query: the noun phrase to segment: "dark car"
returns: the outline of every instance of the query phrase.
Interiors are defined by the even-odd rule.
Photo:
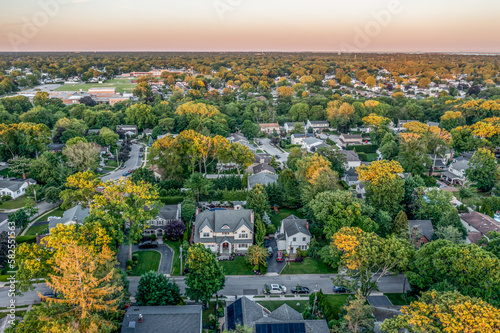
[[[334,286],[333,289],[334,292],[337,293],[346,293],[350,291],[346,288],[347,287],[342,286]]]
[[[50,292],[45,292],[41,297],[41,301],[42,301],[47,298],[57,298],[59,294],[60,293],[56,293],[52,291],[48,291]]]
[[[144,242],[143,242],[138,245],[140,249],[141,248],[154,248],[158,247],[158,242],[154,241],[146,241]]]
[[[291,292],[294,294],[308,294],[310,293],[310,289],[306,287],[301,286],[291,287]]]
[[[282,262],[284,259],[283,252],[281,251],[277,251],[277,255],[276,260],[278,262]]]
[[[281,158],[279,157],[281,156],[276,154],[275,157],[277,158]]]

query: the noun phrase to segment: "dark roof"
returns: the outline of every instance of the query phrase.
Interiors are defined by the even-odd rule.
[[[278,175],[266,173],[267,172],[260,172],[258,173],[253,175],[249,175],[248,178],[248,183],[250,188],[251,188],[257,184],[267,185],[268,184],[276,183],[278,179]]]
[[[122,333],[148,333],[152,332],[177,333],[200,333],[202,328],[202,305],[186,305],[184,306],[133,306],[127,309],[123,320]],[[139,314],[143,315],[143,322],[139,322]]]
[[[283,321],[294,320],[301,320],[303,319],[302,314],[301,314],[292,308],[287,304],[285,303],[273,311],[269,316],[270,317],[279,320]]]
[[[254,322],[263,317],[263,309],[261,306],[245,297],[241,297],[227,307],[226,311],[227,313],[227,318],[226,329],[235,329],[237,325],[244,325],[248,326],[253,325]]]
[[[366,298],[368,302],[371,306],[391,306],[393,305],[387,297],[388,296],[381,295],[379,296],[369,296]]]
[[[298,323],[256,323],[255,328],[255,333],[306,333],[306,327],[304,322],[300,322]]]
[[[463,214],[459,217],[464,221],[476,229],[484,235],[485,234],[490,231],[500,231],[500,223],[489,216],[475,211],[469,213]]]
[[[313,137],[314,137],[314,134],[310,133],[305,133],[307,134],[301,133],[297,133],[290,135],[293,136],[294,138]]]
[[[363,139],[362,134],[342,134],[341,136],[345,139]]]
[[[164,205],[159,211],[159,212],[158,216],[163,219],[168,221],[169,220],[181,219],[180,218],[181,214],[180,207],[179,205]]]
[[[25,183],[28,183],[28,185],[37,184],[35,183],[37,182],[32,179],[14,179],[8,180],[10,179],[3,179],[5,180],[0,180],[0,189],[8,189],[14,192],[18,191]]]
[[[346,155],[346,159],[349,163],[349,161],[354,162],[360,161],[359,156],[354,150],[341,150],[340,152],[345,155]]]
[[[263,171],[267,171],[272,173],[276,173],[276,171],[273,167],[266,163],[261,163],[253,167],[253,172],[256,174]]]
[[[200,232],[206,225],[214,232],[234,232],[242,226],[245,225],[253,233],[254,227],[252,220],[252,210],[246,209],[232,210],[222,209],[220,210],[204,210],[196,216],[194,242],[208,241],[212,241],[216,238],[200,238]],[[224,225],[228,227],[223,229]],[[248,243],[248,239],[244,241]]]
[[[55,151],[59,152],[63,150],[63,148],[67,145],[63,143],[59,144],[53,143],[52,144],[48,144],[47,147],[49,150],[50,151]]]
[[[282,220],[281,223],[282,223],[284,228],[284,232],[287,236],[291,236],[296,234],[298,233],[302,233],[310,236],[311,235],[307,227],[308,223],[306,219],[300,219],[294,215],[290,215],[290,216]]]
[[[421,235],[427,238],[428,241],[431,241],[434,234],[434,231],[432,223],[430,220],[408,220],[410,236],[411,234],[413,238],[414,237],[415,237]],[[417,229],[417,234],[414,236],[414,230]]]

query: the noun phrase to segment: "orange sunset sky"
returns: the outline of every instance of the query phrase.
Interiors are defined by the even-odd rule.
[[[328,1],[310,0],[306,1],[288,0],[122,0],[0,0],[0,51],[354,51],[358,52],[385,51],[500,52],[500,19],[500,1],[430,0],[394,0],[386,1],[374,0]]]

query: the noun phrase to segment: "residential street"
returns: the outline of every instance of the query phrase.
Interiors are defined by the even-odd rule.
[[[284,285],[289,290],[298,284],[314,290],[316,282],[318,284],[318,288],[328,295],[332,293],[333,284],[330,278],[336,275],[312,275],[291,275],[269,276],[226,276],[226,287],[218,294],[227,296],[242,295],[262,295],[262,290],[265,284],[278,283]],[[380,292],[387,293],[403,293],[403,286],[404,274],[397,276],[387,276],[382,278],[379,282]],[[36,291],[45,292],[50,291],[44,282],[36,285],[36,290],[25,293],[22,297],[16,297],[16,305],[28,305],[39,301],[39,297]],[[0,290],[0,307],[6,307],[9,303],[9,299],[8,295],[9,291],[8,287],[2,287]],[[129,277],[129,290],[133,296],[135,295],[140,277]],[[184,294],[186,286],[184,281],[185,277],[175,277],[171,279],[176,281],[180,288]],[[406,291],[410,290],[408,282],[406,282]]]
[[[272,144],[270,139],[266,138],[262,138],[257,140],[263,143],[260,147],[260,148],[268,153],[273,156],[278,155],[281,157],[277,158],[279,162],[283,163],[283,165],[286,165],[287,160],[289,153],[280,151],[276,146]]]
[[[111,180],[116,180],[121,178],[124,172],[135,169],[140,168],[140,167],[142,163],[142,158],[139,157],[139,150],[141,146],[140,144],[132,144],[131,148],[130,157],[125,163],[125,168],[112,172],[111,173],[107,175],[102,177],[103,182],[104,181]]]
[[[58,204],[54,204],[46,202],[47,201],[43,201],[38,203],[38,205],[39,213],[33,218],[35,219],[39,217],[37,216],[41,216],[46,212],[58,206]],[[0,213],[0,232],[7,231],[8,231],[8,225],[7,221],[8,215],[10,213]]]

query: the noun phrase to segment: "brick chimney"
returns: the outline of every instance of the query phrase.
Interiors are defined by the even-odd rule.
[[[309,224],[310,223],[306,222],[306,229],[309,230]]]
[[[138,322],[141,323],[143,322],[143,318],[142,314],[139,314],[139,318]]]

